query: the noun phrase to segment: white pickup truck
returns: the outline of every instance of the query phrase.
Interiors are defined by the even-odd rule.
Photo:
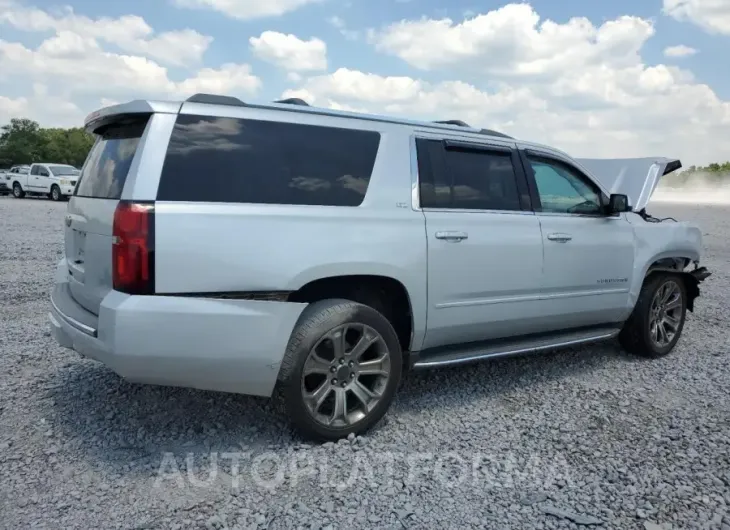
[[[26,194],[37,195],[45,195],[55,201],[65,200],[72,195],[81,171],[71,165],[50,163],[35,163],[30,166],[29,171],[13,173],[11,185],[12,191],[15,198],[24,198]]]
[[[23,175],[27,175],[31,167],[27,165],[14,165],[8,171],[0,170],[0,194],[5,195],[10,193],[12,188],[12,183],[18,178],[22,178]]]

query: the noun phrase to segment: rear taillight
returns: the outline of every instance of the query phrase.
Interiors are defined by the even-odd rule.
[[[112,265],[112,274],[113,288],[118,291],[130,294],[154,294],[154,203],[145,203],[120,201],[115,210],[113,224]]]

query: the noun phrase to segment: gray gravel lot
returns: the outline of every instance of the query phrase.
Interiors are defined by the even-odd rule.
[[[44,200],[0,199],[0,528],[579,528],[730,528],[730,370],[728,366],[728,304],[730,289],[730,207],[656,204],[650,211],[699,222],[705,234],[705,265],[714,271],[673,355],[654,362],[629,357],[612,344],[409,375],[386,419],[365,438],[313,447],[294,437],[266,399],[129,384],[101,365],[56,346],[46,322],[52,273],[62,251],[63,205]]]

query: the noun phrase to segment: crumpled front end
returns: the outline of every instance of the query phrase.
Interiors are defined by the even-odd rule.
[[[702,231],[696,226],[687,222],[676,222],[672,220],[649,220],[644,216],[637,214],[628,214],[627,218],[634,228],[635,238],[635,253],[633,281],[630,291],[630,306],[631,310],[636,303],[645,278],[650,273],[663,271],[685,274],[687,280],[688,310],[693,311],[693,302],[699,294],[699,284],[712,274],[706,268],[700,266],[702,247]]]

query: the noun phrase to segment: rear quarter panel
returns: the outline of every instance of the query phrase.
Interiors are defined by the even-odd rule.
[[[407,288],[413,310],[414,329],[413,346],[419,345],[425,332],[427,277],[427,253],[424,214],[411,208],[411,180],[410,131],[403,127],[381,124],[381,143],[365,199],[359,207],[337,207],[216,203],[155,202],[155,244],[156,292],[161,294],[269,291],[294,291],[314,280],[329,277],[351,275],[379,275],[396,279]]]

